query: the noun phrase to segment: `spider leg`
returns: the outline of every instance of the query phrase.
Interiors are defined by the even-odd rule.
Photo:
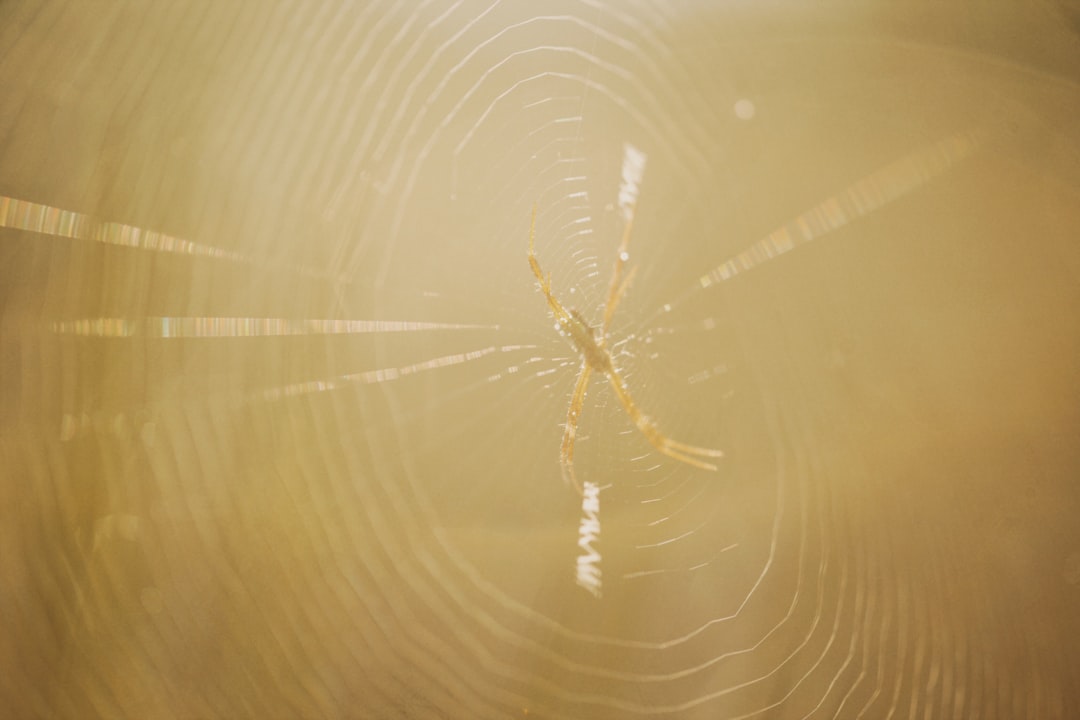
[[[564,481],[574,486],[580,494],[584,495],[584,488],[577,479],[573,464],[573,456],[578,424],[583,407],[586,391],[592,372],[592,368],[588,363],[583,362],[573,393],[567,416],[560,454],[561,467]]]
[[[561,327],[566,327],[571,321],[570,313],[565,308],[553,295],[551,289],[551,277],[550,273],[545,276],[535,253],[534,245],[537,210],[537,205],[534,203],[530,228],[528,256],[530,266],[545,296],[550,309]]]
[[[535,227],[538,207],[534,203],[532,213],[529,238],[528,255],[530,266],[542,289],[546,295],[550,293],[550,277],[546,278],[540,266],[535,253]]]
[[[635,206],[631,205],[629,209],[628,216],[616,258],[603,318],[602,333],[606,335],[617,306],[628,288],[636,268],[623,280],[622,274],[625,267],[630,237],[634,218]]]
[[[610,301],[612,307],[616,307],[625,294],[637,273],[638,266],[633,266],[619,285],[617,292],[613,300]],[[605,325],[603,331],[606,335],[607,329]]]
[[[723,451],[686,444],[666,437],[651,419],[638,408],[620,375],[614,368],[605,371],[612,387],[628,415],[637,427],[657,450],[666,455],[682,462],[698,468],[713,471],[717,470],[717,465],[699,458],[714,458],[723,456]]]

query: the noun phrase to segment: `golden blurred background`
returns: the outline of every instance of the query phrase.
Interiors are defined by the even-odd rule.
[[[4,0],[0,17],[0,713],[2,718],[1072,718],[1080,712],[1080,14],[1076,3],[782,2],[349,2],[303,3]],[[575,474],[599,489],[598,532],[580,547],[588,505],[562,478],[560,447],[583,350],[561,337],[526,258],[534,205],[536,254],[559,301],[598,328],[629,216],[628,266],[637,273],[612,318],[605,348],[639,408],[670,438],[724,452],[713,472],[660,454],[634,426],[603,373],[594,371],[576,428]],[[600,573],[595,595],[578,582],[582,563]]]

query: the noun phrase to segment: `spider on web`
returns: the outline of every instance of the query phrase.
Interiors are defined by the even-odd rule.
[[[573,309],[567,309],[552,293],[550,272],[545,277],[535,253],[534,245],[537,207],[534,203],[530,231],[528,257],[530,266],[545,296],[550,310],[556,319],[559,332],[566,337],[583,359],[569,406],[560,453],[561,468],[564,480],[583,493],[583,487],[577,480],[573,464],[574,445],[587,387],[593,372],[604,373],[630,419],[656,449],[667,456],[698,468],[715,471],[718,466],[700,458],[717,458],[723,455],[722,451],[689,445],[672,439],[662,433],[655,422],[640,409],[633,399],[623,378],[615,367],[607,342],[609,328],[618,304],[627,291],[636,271],[636,266],[624,275],[633,218],[633,206],[629,212],[615,262],[602,322],[599,328],[590,326],[581,314]]]

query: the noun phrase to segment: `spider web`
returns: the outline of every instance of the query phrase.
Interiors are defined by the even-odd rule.
[[[324,3],[311,7],[131,3],[103,13],[75,2],[11,3],[0,8],[0,212],[2,362],[0,604],[13,629],[1,656],[0,704],[20,715],[390,717],[1066,717],[1077,711],[1075,604],[1080,548],[1075,526],[1076,334],[1080,165],[1075,74],[1080,45],[1048,16],[994,18],[994,27],[1028,28],[1040,49],[1017,48],[942,11],[938,36],[910,29],[907,15],[886,2],[862,18],[842,9],[672,7],[642,3]],[[601,598],[574,586],[582,499],[560,479],[559,445],[581,356],[558,334],[526,261],[530,215],[538,207],[536,252],[560,301],[599,326],[625,218],[625,148],[645,153],[628,255],[637,275],[615,313],[607,345],[636,402],[672,439],[725,451],[714,473],[659,455],[632,424],[602,374],[595,372],[578,428],[575,467],[599,492]]]

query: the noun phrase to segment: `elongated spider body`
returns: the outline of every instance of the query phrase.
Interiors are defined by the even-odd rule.
[[[582,492],[582,486],[577,480],[573,464],[573,454],[578,424],[583,407],[586,390],[592,373],[597,372],[604,374],[627,414],[650,443],[661,453],[694,467],[715,471],[718,466],[703,459],[722,457],[722,451],[685,444],[666,437],[659,429],[655,422],[641,411],[634,401],[622,377],[616,369],[607,344],[607,333],[616,308],[632,281],[636,267],[624,275],[633,216],[633,208],[629,213],[614,267],[602,323],[599,328],[590,326],[581,314],[573,309],[567,309],[552,293],[550,273],[545,277],[535,253],[535,229],[537,208],[534,204],[530,229],[528,256],[529,263],[560,330],[581,356],[582,363],[569,406],[560,455],[563,478]]]
[[[590,326],[581,314],[574,309],[569,309],[570,318],[568,323],[564,325],[560,323],[561,328],[572,344],[581,354],[584,361],[590,366],[592,370],[606,373],[613,371],[612,359],[604,344],[604,339],[595,327]]]

